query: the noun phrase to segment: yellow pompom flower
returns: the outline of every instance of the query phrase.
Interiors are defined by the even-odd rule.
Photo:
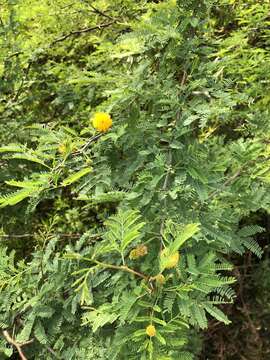
[[[110,115],[106,113],[102,112],[99,112],[95,113],[92,119],[92,123],[94,128],[99,131],[101,132],[105,132],[109,130],[112,125],[112,120]]]
[[[163,265],[163,269],[170,269],[175,268],[178,264],[180,257],[179,252],[177,251],[171,254],[168,248],[166,248],[161,251],[160,256]]]
[[[150,337],[154,337],[156,334],[156,330],[154,325],[148,325],[146,328],[146,334]]]
[[[176,252],[169,257],[169,261],[167,267],[168,268],[172,268],[176,267],[179,261],[180,255],[179,257],[179,252]]]
[[[58,148],[58,152],[63,155],[66,154],[67,150],[67,148],[66,144],[63,143],[59,145]]]
[[[129,253],[129,258],[132,260],[134,260],[144,256],[147,255],[148,251],[148,250],[147,246],[143,245],[138,245],[135,249],[131,250],[130,255]]]

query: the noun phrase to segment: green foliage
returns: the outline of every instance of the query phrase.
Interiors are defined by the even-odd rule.
[[[19,251],[15,252],[12,243],[1,247],[0,274],[0,309],[2,329],[10,331],[18,343],[29,342],[23,348],[28,358],[65,359],[194,359],[200,347],[193,345],[194,331],[207,328],[210,317],[229,325],[230,320],[218,305],[233,302],[235,294],[231,286],[235,280],[230,273],[233,267],[227,259],[231,253],[242,254],[248,249],[260,257],[263,252],[254,237],[264,229],[256,225],[242,226],[242,220],[258,210],[270,211],[269,174],[269,96],[266,89],[269,79],[269,47],[268,32],[269,5],[251,1],[138,1],[124,0],[87,2],[19,0],[12,2],[6,0],[1,25],[1,44],[5,43],[5,50],[1,56],[1,126],[1,192],[0,201],[3,235],[12,237],[20,229],[34,234],[28,248],[21,242]],[[97,133],[89,120],[96,111],[111,113],[113,124],[109,132]],[[12,349],[4,340],[0,345],[3,354],[10,356]],[[156,333],[152,338],[146,334],[146,326],[155,325]],[[177,251],[180,257],[173,266],[166,266]]]
[[[26,352],[30,357],[34,354],[40,358],[53,359],[58,358],[83,359],[104,358],[102,348],[104,344],[100,345],[94,340],[90,332],[85,329],[79,334],[74,333],[74,328],[80,327],[80,319],[79,300],[75,293],[71,291],[71,276],[67,276],[73,269],[70,263],[63,262],[57,249],[58,238],[54,238],[42,249],[35,252],[30,264],[21,260],[16,266],[14,262],[14,252],[8,255],[5,248],[1,248],[1,317],[1,328],[5,330],[15,320],[18,325],[16,332],[16,340],[21,343],[34,339],[35,341],[29,345]],[[5,352],[3,345],[1,351]]]

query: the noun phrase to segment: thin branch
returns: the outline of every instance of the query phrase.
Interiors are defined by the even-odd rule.
[[[87,5],[88,5],[94,10],[92,11],[98,14],[111,20],[116,20],[116,19],[109,15],[108,15],[102,11],[98,9],[91,4],[87,3]]]
[[[27,360],[27,359],[24,354],[21,348],[24,345],[29,344],[29,340],[27,343],[19,343],[14,340],[9,334],[7,330],[2,331],[3,335],[10,344],[14,346],[17,350],[21,359],[22,360]]]
[[[266,162],[270,160],[270,157],[260,159],[252,160],[243,165],[231,176],[224,182],[220,188],[214,191],[209,195],[208,200],[210,200],[220,193],[221,191],[229,185],[233,183],[239,176],[241,176],[244,171],[245,171],[246,167],[249,167],[253,165],[253,164]]]
[[[31,237],[32,238],[36,236],[38,236],[38,234],[0,234],[0,243],[10,241],[10,239],[22,239]],[[78,239],[84,234],[79,233],[69,234],[59,234],[55,233],[57,234],[51,234],[52,237],[60,237],[59,241],[64,241],[67,239]],[[94,239],[97,239],[101,237],[101,236],[97,234],[89,237],[91,243],[95,241]]]
[[[33,343],[35,339],[31,339],[28,341],[21,343],[16,342],[9,334],[7,330],[5,330],[2,332],[7,341],[16,348],[20,356],[21,360],[27,360],[21,348],[22,347],[29,344]],[[45,346],[48,352],[49,352],[56,357],[54,358],[60,359],[58,360],[62,359],[62,358],[58,356],[56,352],[51,348],[47,346]]]
[[[108,268],[116,270],[120,270],[131,273],[132,274],[139,277],[143,278],[144,280],[148,280],[148,277],[145,275],[132,269],[125,265],[120,266],[109,264],[104,263],[94,260],[92,261],[96,263],[96,264],[106,268]]]
[[[30,61],[27,66],[26,71],[25,69],[25,73],[21,81],[21,83],[17,91],[12,100],[15,101],[17,101],[23,89],[23,87],[27,78],[32,64],[31,61]]]
[[[132,269],[125,265],[120,266],[111,264],[104,263],[93,259],[87,258],[83,258],[86,260],[96,264],[104,268],[116,270],[119,270],[131,273],[132,274],[141,278],[142,278],[147,281],[149,280],[149,277],[143,274]]]
[[[220,188],[214,191],[209,195],[208,200],[210,200],[216,196],[220,191],[235,181],[242,173],[244,166],[240,168],[233,174],[233,175],[226,180]]]
[[[7,59],[5,60],[11,59],[13,57],[21,55],[19,54],[23,54],[23,52],[22,51],[18,51],[14,53],[13,53],[5,58]]]
[[[185,86],[184,85],[187,79],[187,72],[184,70],[181,82],[181,86]]]
[[[104,12],[99,9],[98,9],[87,1],[88,0],[82,0],[85,4],[91,8],[92,9],[91,13],[92,12],[96,13],[102,16],[112,20],[116,20],[115,18],[109,15],[108,15]]]
[[[104,133],[100,133],[100,134],[93,136],[79,149],[75,152],[71,154],[74,156],[76,156],[82,153],[88,148],[91,143],[97,140],[102,136],[104,135]]]
[[[165,192],[167,190],[169,179],[170,174],[171,170],[172,160],[172,151],[170,150],[169,152],[168,167],[164,182],[162,187],[162,191]],[[164,246],[163,240],[162,239],[162,235],[164,230],[165,222],[165,218],[163,218],[160,227],[160,231],[161,247],[161,251]],[[167,201],[166,196],[165,194],[164,205],[165,210],[167,206]]]
[[[38,234],[33,234],[27,233],[25,234],[0,234],[0,238],[21,238],[34,237]],[[53,236],[57,236],[71,238],[78,238],[82,236],[83,235],[79,233],[69,234],[68,233],[66,234],[62,233],[64,234],[50,234]]]
[[[67,8],[71,7],[76,4],[76,2],[72,2],[72,3],[66,5],[62,7],[61,6],[61,10],[67,9]]]
[[[143,274],[132,269],[125,265],[121,266],[120,265],[120,270],[122,270],[130,273],[134,275],[142,278],[147,281],[148,281],[149,277]]]
[[[91,27],[81,29],[73,31],[70,32],[58,38],[51,43],[51,45],[53,45],[57,43],[65,40],[70,37],[75,35],[79,35],[83,33],[91,32],[92,31],[97,30],[108,27],[115,23],[115,21],[110,21],[110,22],[98,25]]]
[[[51,347],[45,346],[45,347],[49,353],[50,352],[54,357],[55,355],[55,358],[61,360],[59,359],[63,359],[57,355],[57,354]]]
[[[247,319],[249,324],[249,327],[254,337],[256,343],[258,342],[259,336],[258,331],[250,316],[250,312],[244,300],[243,293],[243,284],[240,272],[237,270],[236,276],[237,276],[239,283],[239,287],[240,287],[239,291],[240,299],[242,303],[242,306],[243,312]]]
[[[172,161],[173,159],[172,154],[172,150],[171,148],[169,149],[168,158],[167,171],[163,185],[162,190],[163,192],[167,191],[169,180],[172,168]],[[159,233],[160,241],[160,250],[161,250],[166,247],[163,241],[163,235],[165,224],[165,217],[164,217],[161,222]],[[181,83],[182,87],[184,85],[186,81],[188,76],[186,71],[184,71]],[[165,193],[164,206],[165,211],[167,207],[167,198]],[[176,114],[176,122],[179,120],[180,116],[180,112],[178,111]]]

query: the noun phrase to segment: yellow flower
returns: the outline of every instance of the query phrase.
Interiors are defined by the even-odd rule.
[[[59,145],[58,148],[58,152],[63,155],[64,154],[67,152],[67,148],[66,144],[63,143]]]
[[[156,334],[156,330],[154,325],[148,325],[146,328],[146,334],[150,337],[154,337]]]
[[[161,260],[163,265],[163,269],[170,269],[176,267],[179,261],[180,256],[178,251],[174,253],[170,253],[168,248],[164,248],[160,254]]]
[[[102,112],[99,112],[95,113],[92,119],[93,127],[97,130],[101,132],[106,132],[112,125],[112,120],[110,115],[106,113]]]
[[[139,259],[137,258],[142,257],[146,255],[147,255],[148,251],[148,250],[147,246],[140,244],[142,245],[138,245],[135,249],[131,250],[130,255],[129,253],[129,258],[132,260]]]

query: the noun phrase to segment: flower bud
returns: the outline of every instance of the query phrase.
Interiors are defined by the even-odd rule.
[[[166,281],[166,280],[163,274],[159,274],[155,276],[155,280],[158,285],[163,285]]]

